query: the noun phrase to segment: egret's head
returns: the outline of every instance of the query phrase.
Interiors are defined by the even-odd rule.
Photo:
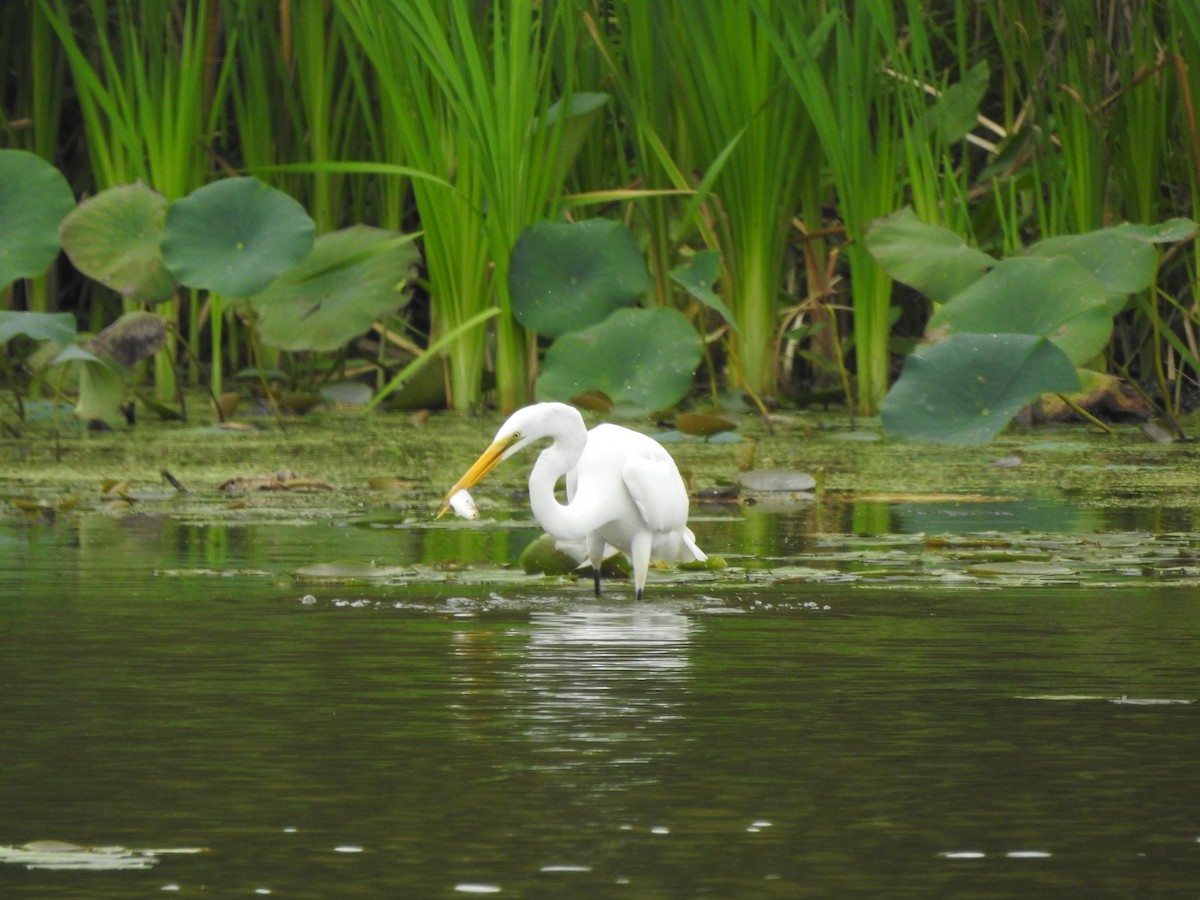
[[[491,444],[451,489],[447,493],[437,513],[439,519],[450,507],[449,501],[459,490],[470,489],[485,477],[500,463],[532,443],[545,438],[555,438],[576,431],[586,432],[582,417],[575,408],[563,403],[546,402],[525,407],[513,413],[498,430]]]

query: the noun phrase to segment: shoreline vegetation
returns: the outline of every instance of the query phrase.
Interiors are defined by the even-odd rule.
[[[1140,389],[1146,412],[1180,438],[1199,372],[1197,200],[1200,195],[1200,12],[1190,3],[1009,0],[1000,3],[844,2],[650,3],[349,0],[305,4],[217,0],[177,5],[127,0],[32,0],[1,11],[0,208],[13,228],[0,239],[0,329],[6,421],[22,422],[25,403],[56,397],[75,403],[75,416],[119,425],[130,401],[150,415],[177,416],[188,393],[205,384],[219,408],[238,374],[300,393],[351,381],[369,388],[373,405],[427,377],[426,406],[508,410],[534,399],[578,399],[615,412],[720,407],[730,395],[759,408],[793,409],[813,393],[867,417],[883,411],[885,431],[936,440],[987,442],[1038,393],[1068,394],[1104,375]],[[970,396],[956,407],[944,386],[981,380],[1020,387]],[[1073,289],[1030,295],[1034,269]],[[1053,309],[1040,319],[1018,314],[1027,307]]]

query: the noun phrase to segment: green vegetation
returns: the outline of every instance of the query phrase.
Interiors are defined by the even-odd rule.
[[[988,440],[1039,393],[1072,391],[1071,371],[1117,375],[1140,389],[1174,427],[1200,376],[1198,199],[1200,195],[1200,16],[1191,4],[1163,0],[966,2],[687,2],[348,0],[303,4],[224,0],[178,5],[132,0],[28,0],[0,10],[0,309],[6,313],[5,396],[18,420],[30,399],[71,396],[78,414],[107,419],[132,396],[160,415],[183,414],[186,389],[204,384],[215,400],[238,373],[291,390],[361,380],[376,404],[432,373],[452,409],[513,408],[535,397],[577,397],[645,412],[678,404],[783,403],[813,394],[883,418],[888,431],[924,439]],[[163,321],[151,364],[114,361],[87,336],[147,309]],[[10,317],[70,311],[77,327],[42,338],[44,322]],[[80,392],[103,370],[106,389],[85,400]],[[984,378],[986,390],[956,394],[946,387]]]

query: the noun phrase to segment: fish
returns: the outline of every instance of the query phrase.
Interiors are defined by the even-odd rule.
[[[454,495],[449,498],[449,504],[455,514],[461,518],[472,520],[477,520],[481,517],[475,502],[467,490],[459,490]]]

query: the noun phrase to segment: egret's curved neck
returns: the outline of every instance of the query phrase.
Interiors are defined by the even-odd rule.
[[[561,539],[583,539],[594,529],[576,503],[560,503],[555,494],[556,483],[579,462],[587,439],[586,430],[576,434],[572,429],[572,433],[561,433],[556,435],[553,443],[539,454],[529,477],[530,504],[534,517],[549,534]]]

